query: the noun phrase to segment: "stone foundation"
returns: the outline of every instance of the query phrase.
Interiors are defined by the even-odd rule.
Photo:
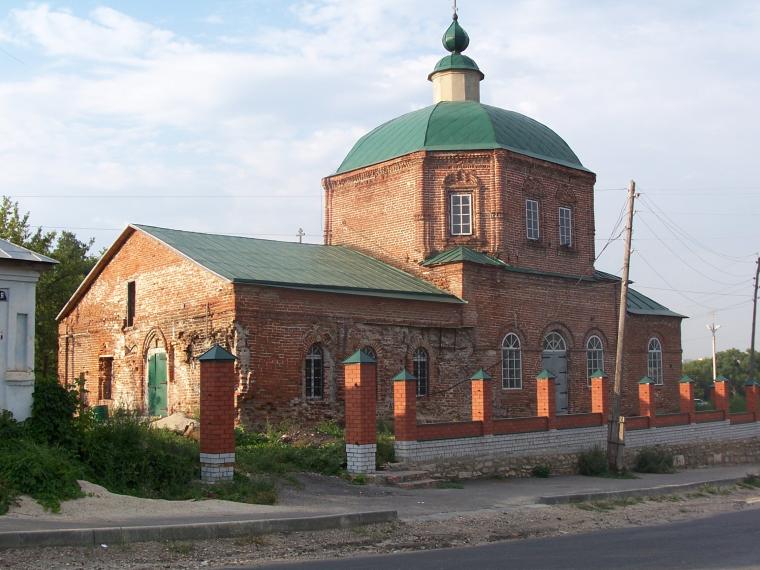
[[[201,480],[208,483],[213,483],[225,481],[232,481],[234,475],[235,453],[200,453],[201,471]]]
[[[352,444],[346,444],[347,467],[347,471],[352,474],[364,474],[374,472],[376,467],[376,444],[364,444],[360,445]]]
[[[595,446],[606,448],[606,427],[598,427],[445,440],[401,442],[395,444],[397,460],[403,463],[403,469],[428,471],[434,478],[465,479],[484,477],[531,477],[533,466],[549,465],[553,474],[576,474],[579,454]],[[628,431],[626,435],[626,463],[630,468],[636,460],[636,449],[651,446],[661,447],[674,453],[676,467],[693,468],[714,465],[728,465],[760,462],[760,422],[732,425],[727,421],[714,422]]]

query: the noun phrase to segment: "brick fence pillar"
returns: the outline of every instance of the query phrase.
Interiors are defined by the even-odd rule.
[[[417,428],[416,407],[416,378],[405,370],[401,370],[393,379],[394,395],[393,401],[394,407],[394,429],[396,442],[405,441],[416,441],[417,437],[416,428]]]
[[[554,381],[555,376],[549,371],[544,369],[536,376],[536,388],[537,416],[547,418],[547,429],[555,429],[556,405],[556,391]]]
[[[491,376],[481,368],[471,378],[471,417],[472,421],[478,421],[482,423],[482,435],[493,435],[493,393]]]
[[[602,414],[603,422],[606,422],[609,411],[608,403],[607,380],[608,376],[601,370],[595,370],[591,376],[591,413],[597,413]]]
[[[714,406],[716,410],[722,411],[727,414],[729,409],[729,396],[728,392],[729,388],[729,380],[724,376],[718,376],[715,380],[713,384],[714,389],[713,392]]]
[[[756,421],[760,419],[760,385],[756,380],[750,379],[745,383],[745,392],[747,408],[747,411],[755,414],[755,419]]]
[[[201,477],[204,482],[233,481],[235,458],[235,447],[234,428],[235,416],[234,395],[237,383],[234,368],[235,357],[219,345],[215,345],[198,358],[200,365],[200,449]]]
[[[654,380],[648,377],[644,377],[638,382],[639,402],[639,415],[642,416],[651,418],[655,415],[654,396]]]
[[[688,415],[690,423],[694,423],[696,418],[696,411],[694,399],[694,382],[688,375],[684,375],[679,382],[679,404],[680,412]]]
[[[375,472],[376,466],[376,398],[377,368],[375,359],[361,350],[357,350],[353,355],[343,361],[345,367],[344,374],[345,398],[345,433],[347,464],[347,471],[352,474],[367,473]]]

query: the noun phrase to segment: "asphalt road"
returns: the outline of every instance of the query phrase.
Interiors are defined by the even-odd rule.
[[[522,570],[553,569],[571,570],[576,569],[741,569],[760,568],[760,510],[750,510],[681,523],[641,528],[619,529],[588,534],[541,539],[518,540],[475,547],[438,550],[314,562],[277,564],[264,567],[274,569],[401,569],[430,570],[454,569],[459,570],[518,569]]]

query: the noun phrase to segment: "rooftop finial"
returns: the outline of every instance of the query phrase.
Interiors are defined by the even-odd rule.
[[[461,53],[469,46],[469,37],[465,30],[459,25],[458,20],[457,8],[456,1],[454,1],[453,8],[453,20],[451,24],[444,34],[442,40],[443,45],[446,50],[452,53]]]

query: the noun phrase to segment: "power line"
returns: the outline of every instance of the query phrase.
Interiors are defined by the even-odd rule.
[[[716,296],[744,297],[748,297],[750,295],[743,293],[729,293],[713,292],[699,291],[679,289],[659,287],[640,284],[636,282],[636,288],[643,288],[656,290],[680,292],[703,295]]]
[[[20,198],[49,199],[55,198],[72,199],[91,199],[95,198],[102,199],[139,199],[144,198],[148,199],[159,198],[176,199],[174,198],[193,199],[270,199],[274,198],[289,199],[296,199],[310,198],[314,199],[322,197],[321,194],[314,194],[303,195],[261,194],[257,195],[249,194],[138,194],[115,194],[111,195],[99,194],[58,194],[54,195],[38,194],[26,194],[8,195],[9,198],[16,199]]]
[[[642,252],[636,251],[638,256],[663,282],[675,292],[692,303],[699,305],[700,303],[696,301],[692,298],[687,295],[683,292],[673,287],[673,285],[662,275],[657,271],[653,265],[649,263],[647,259],[640,253]]]
[[[727,258],[742,261],[747,258],[751,257],[754,258],[754,254],[741,255],[739,256],[731,255],[720,252],[702,243],[688,232],[678,225],[668,214],[662,207],[658,205],[656,201],[651,198],[651,196],[644,196],[644,201],[660,213],[661,217],[666,219],[670,222],[670,226],[678,231],[684,237],[692,243],[695,243],[705,250],[711,252],[715,255],[723,259]],[[657,211],[653,213],[657,216]]]
[[[677,259],[683,263],[687,267],[696,273],[707,279],[720,285],[731,286],[737,285],[737,283],[729,283],[717,280],[691,265],[677,253],[663,240],[659,239],[660,243]],[[642,216],[641,220],[644,225],[652,232],[652,234],[659,238],[656,232],[646,222]]]

